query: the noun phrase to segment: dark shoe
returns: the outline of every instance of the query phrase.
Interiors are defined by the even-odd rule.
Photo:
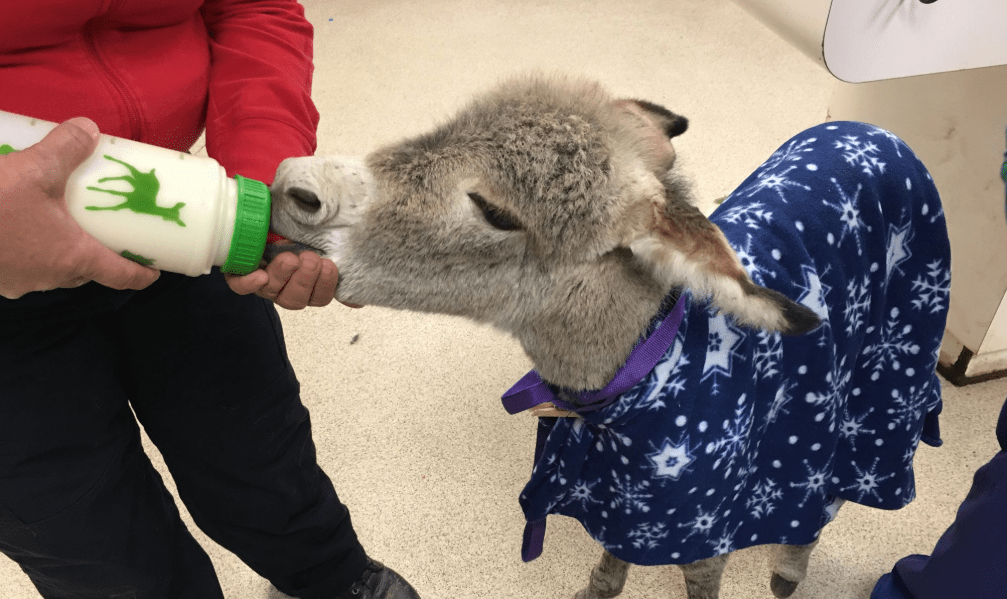
[[[420,599],[414,588],[396,572],[372,559],[368,564],[361,578],[357,581],[346,591],[339,595],[336,599]]]

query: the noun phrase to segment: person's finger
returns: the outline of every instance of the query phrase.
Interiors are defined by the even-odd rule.
[[[258,292],[266,286],[269,281],[269,274],[264,270],[258,269],[246,275],[241,275],[225,274],[226,281],[231,290],[240,295],[246,295]]]
[[[268,282],[256,293],[261,296],[273,300],[277,297],[299,266],[299,260],[297,256],[292,253],[286,252],[281,254],[268,264],[265,271],[268,275]]]
[[[160,277],[160,271],[140,265],[121,256],[104,246],[92,237],[87,236],[81,240],[80,249],[80,255],[84,260],[81,268],[80,277],[89,281],[94,281],[104,286],[120,290],[127,289],[140,290],[152,284]]]
[[[330,260],[322,260],[322,265],[321,272],[314,286],[308,305],[314,307],[320,307],[328,305],[334,298],[335,290],[338,280],[338,271],[336,265]]]
[[[307,306],[312,296],[312,292],[322,270],[322,260],[315,252],[303,252],[297,256],[298,260],[298,266],[277,296],[275,302],[282,307],[291,310],[299,310]]]
[[[138,290],[146,288],[155,282],[160,277],[160,271],[137,264],[109,251],[98,255],[92,260],[85,277],[107,287],[120,290],[125,289]]]

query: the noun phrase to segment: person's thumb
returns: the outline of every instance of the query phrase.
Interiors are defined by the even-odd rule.
[[[58,198],[64,195],[67,179],[74,170],[92,154],[98,142],[99,130],[95,122],[83,117],[77,117],[58,125],[36,144],[25,150],[26,156],[36,161],[36,169],[39,177],[37,181],[45,193],[51,197]]]

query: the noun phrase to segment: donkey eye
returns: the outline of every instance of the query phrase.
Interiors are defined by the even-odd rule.
[[[287,190],[287,194],[292,197],[301,208],[309,212],[318,212],[321,208],[321,203],[317,195],[313,192],[302,188],[295,187]]]
[[[468,196],[473,203],[479,208],[487,222],[492,226],[500,230],[509,231],[517,230],[522,228],[520,224],[513,218],[500,209],[488,202],[484,197],[477,193],[469,191]]]

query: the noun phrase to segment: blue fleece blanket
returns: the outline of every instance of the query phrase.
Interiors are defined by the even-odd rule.
[[[906,145],[893,134],[863,123],[835,122],[811,128],[788,141],[732,193],[710,218],[722,229],[755,282],[781,292],[814,310],[824,321],[817,330],[797,338],[748,329],[685,294],[686,314],[674,343],[651,374],[606,408],[575,418],[540,418],[545,446],[519,501],[530,523],[557,513],[578,519],[592,537],[621,560],[644,565],[688,563],[757,544],[810,544],[833,515],[839,498],[882,509],[902,508],[914,498],[913,456],[920,440],[939,446],[940,382],[934,373],[948,307],[950,250],[939,194],[925,168]]]

